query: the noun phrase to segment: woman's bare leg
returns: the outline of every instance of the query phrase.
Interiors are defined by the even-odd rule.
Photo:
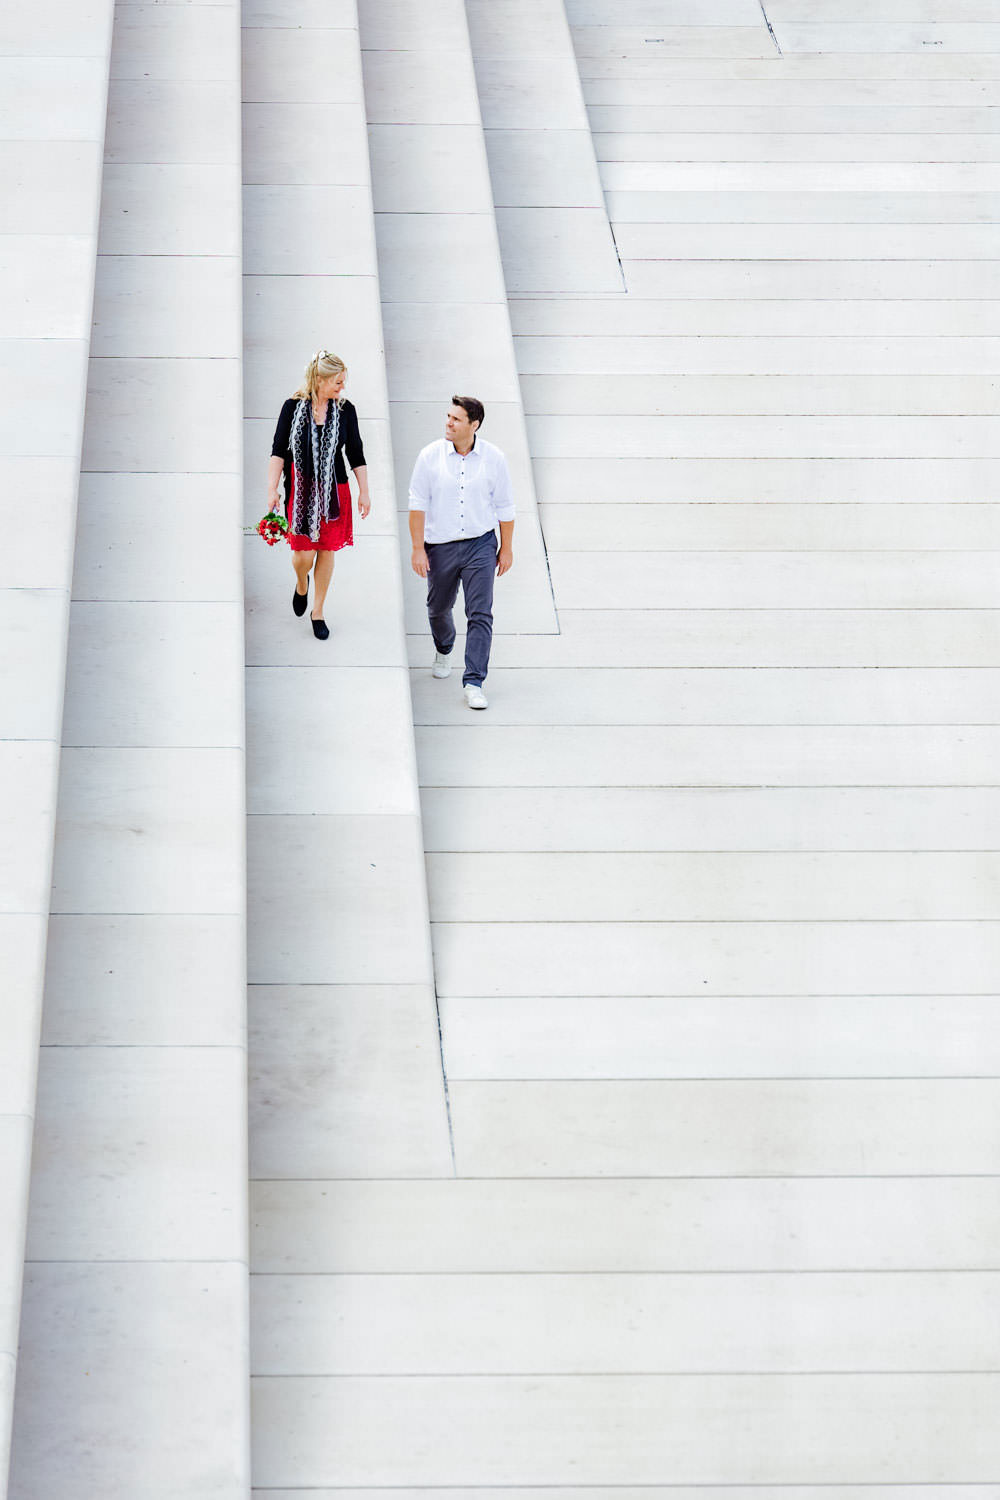
[[[316,555],[316,562],[314,578],[314,600],[311,615],[312,620],[321,620],[323,616],[324,604],[329,585],[333,576],[335,556],[334,551],[319,550]]]
[[[292,551],[292,557],[293,565],[297,581],[296,592],[300,595],[305,595],[308,591],[308,579],[310,570],[317,555],[314,551]]]

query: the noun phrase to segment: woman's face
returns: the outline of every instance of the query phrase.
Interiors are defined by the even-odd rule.
[[[346,382],[346,372],[342,371],[332,375],[322,377],[317,381],[316,392],[317,398],[322,401],[339,399]]]

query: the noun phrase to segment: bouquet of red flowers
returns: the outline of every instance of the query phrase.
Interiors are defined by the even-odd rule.
[[[284,516],[274,510],[266,514],[254,528],[245,528],[245,535],[259,535],[270,546],[274,545],[285,537],[288,531],[288,523]]]

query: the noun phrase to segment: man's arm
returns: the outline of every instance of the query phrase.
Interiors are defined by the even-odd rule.
[[[423,450],[417,457],[411,478],[408,497],[409,509],[409,527],[412,547],[411,556],[411,567],[420,578],[428,577],[429,564],[425,546],[425,513],[430,501],[430,485]]]
[[[512,541],[515,510],[510,474],[505,456],[499,454],[499,465],[494,484],[492,498],[500,529],[500,545],[497,558],[497,575],[502,577],[513,565]]]
[[[424,543],[425,525],[425,511],[412,508],[409,512],[409,527],[412,547],[411,558],[411,565],[415,573],[422,578],[428,577],[429,565]]]
[[[512,541],[514,526],[514,520],[501,520],[499,524],[500,532],[500,545],[497,557],[497,575],[502,577],[511,567],[513,562]]]

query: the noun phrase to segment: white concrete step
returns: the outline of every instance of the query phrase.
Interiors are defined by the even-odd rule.
[[[817,103],[833,95],[864,96],[878,103],[884,84],[887,102],[983,102],[983,83],[1000,77],[1000,58],[978,48],[973,54],[923,49],[895,53],[890,64],[881,53],[831,48],[815,52],[764,52],[756,35],[747,54],[740,55],[741,38],[726,35],[726,28],[682,28],[685,34],[644,36],[638,46],[623,46],[619,30],[611,24],[600,27],[572,27],[582,81],[590,99],[592,85],[608,93],[610,103],[646,103],[650,92],[662,104],[664,83],[679,87],[681,101],[697,92],[699,103],[718,96],[721,86],[732,87],[732,101],[754,96],[762,103],[767,93],[788,90],[788,96],[802,101],[810,92]],[[699,85],[709,85],[702,98]],[[815,81],[822,86],[811,92]]]
[[[852,1178],[524,1178],[507,1180],[275,1182],[258,1185],[253,1198],[260,1269],[276,1274],[567,1272],[734,1271],[896,1271],[942,1269],[996,1270],[994,1246],[1000,1222],[1000,1181],[968,1178]]]
[[[741,1372],[754,1360],[763,1374],[848,1370],[867,1372],[903,1370],[990,1372],[1000,1357],[1000,1329],[992,1318],[1000,1272],[907,1272],[888,1279],[879,1272],[698,1274],[472,1274],[274,1275],[256,1280],[255,1315],[262,1367],[269,1375],[370,1376],[584,1375],[597,1369],[612,1374]],[[855,1364],[854,1346],[863,1348],[863,1362]],[[339,1332],[336,1341],[326,1335],[333,1324]]]
[[[183,1492],[242,1500],[249,1492],[246,1177],[244,801],[240,560],[239,75],[238,5],[119,4],[115,19],[93,335],[89,372],[61,766],[11,1486],[15,1500],[101,1494],[111,1500],[159,1500]]]
[[[778,605],[760,609],[720,608],[710,609],[561,609],[560,620],[567,627],[559,637],[498,636],[493,657],[498,668],[619,667],[626,658],[631,667],[808,667],[993,667],[997,665],[995,609],[885,610],[876,605],[859,608],[788,608]],[[426,666],[425,645],[414,641],[409,651],[412,666]]]
[[[0,1019],[0,1241],[0,1495],[6,1494],[20,1307],[54,832],[73,548],[92,314],[113,4],[106,0],[82,8],[68,0],[40,9],[24,3],[7,7],[0,33],[0,191],[7,209],[0,246],[0,344],[2,448],[0,478],[11,518],[0,560],[0,619],[6,643],[0,668],[0,820],[5,828],[0,857],[0,965],[6,984]]]
[[[688,136],[698,132],[730,134],[742,132],[769,135],[801,132],[810,137],[823,133],[848,134],[931,132],[937,134],[995,134],[1000,124],[995,103],[960,105],[914,103],[895,108],[885,103],[838,107],[822,102],[762,104],[721,102],[715,107],[691,103],[686,106],[673,102],[675,90],[670,90],[670,101],[617,105],[591,104],[588,114],[594,132],[661,132]]]
[[[587,333],[578,335],[577,347],[585,360],[592,336],[629,336],[635,339],[659,336],[682,336],[803,338],[813,346],[821,340],[866,337],[876,339],[907,337],[912,325],[912,311],[904,294],[880,303],[864,297],[865,283],[852,271],[843,286],[836,286],[842,271],[827,262],[822,275],[803,275],[800,287],[788,266],[784,281],[762,262],[743,267],[755,280],[751,287],[720,284],[718,290],[689,300],[671,290],[653,298],[591,300],[587,304]],[[980,337],[1000,332],[1000,315],[995,300],[975,295],[955,301],[931,291],[922,304],[921,333],[915,337]],[[579,328],[581,310],[576,299],[560,301],[523,300],[512,303],[511,312],[515,335],[569,335]],[[839,297],[824,298],[825,278],[830,278]],[[691,273],[691,262],[681,262],[678,282]],[[648,194],[649,203],[661,202],[661,195]],[[706,273],[714,272],[713,262],[705,262]]]
[[[620,109],[663,108],[668,90],[670,106],[698,111],[703,109],[836,107],[848,110],[864,107],[912,109],[992,107],[992,89],[989,81],[997,76],[995,59],[898,56],[893,62],[893,76],[886,78],[884,60],[855,56],[847,60],[831,57],[792,55],[770,62],[728,65],[719,60],[670,64],[665,60],[632,58],[627,83],[613,74],[614,59],[608,59],[603,71],[594,58],[582,60],[581,83],[588,106]]]
[[[997,1173],[1000,1151],[989,1129],[1000,1100],[1000,1080],[994,1078],[940,1078],[636,1079],[453,1082],[451,1091],[459,1174],[464,1177],[545,1177],[948,1176]],[[796,945],[804,960],[822,960],[854,939],[842,930],[819,934],[807,927]],[[667,939],[680,963],[703,941],[687,928],[674,928]],[[766,939],[752,935],[733,942],[734,959],[760,955]],[[620,968],[629,945],[610,936],[602,949]],[[507,945],[511,963],[530,961],[517,932]],[[881,946],[877,927],[864,958],[877,959]],[[938,973],[945,968],[945,943],[937,943]],[[488,950],[474,930],[480,962]],[[804,963],[788,976],[792,982],[803,977]],[[918,948],[911,954],[914,969],[925,954]],[[901,948],[909,935],[905,930],[892,941]],[[574,948],[580,956],[593,957],[590,946]],[[642,943],[639,961],[650,957],[649,947]],[[840,980],[845,966],[826,971]],[[717,937],[733,939],[723,927]],[[550,940],[559,930],[544,928]]]
[[[497,722],[475,741],[477,756],[469,760],[471,726],[434,725],[420,728],[417,738],[424,782],[431,786],[498,787],[565,786],[565,766],[572,766],[573,786],[833,787],[842,786],[992,786],[991,767],[1000,748],[1000,726],[756,726],[569,726],[559,725],[505,726]]]
[[[688,788],[612,787],[510,788],[504,794],[505,818],[498,824],[477,789],[427,787],[423,794],[425,844],[428,852],[495,850],[520,851],[582,851],[597,850],[664,851],[771,850],[776,852],[886,850],[987,850],[995,848],[1000,834],[1000,790],[977,788],[922,788],[919,797],[904,788]]]
[[[995,134],[979,134],[925,132],[869,134],[853,132],[843,137],[837,133],[800,131],[769,133],[737,130],[712,134],[687,132],[595,133],[594,144],[599,163],[633,165],[707,162],[714,163],[808,163],[820,176],[824,163],[995,163],[1000,155],[1000,143]]]
[[[999,1069],[1000,1047],[991,1024],[992,996],[875,996],[867,995],[710,997],[692,1004],[692,997],[604,997],[448,998],[442,1002],[448,1072],[453,1081],[495,1078],[586,1080],[668,1078],[692,1080],[715,1075],[736,1078],[773,1077],[870,1078],[971,1076]]]
[[[995,911],[995,892],[1000,880],[1000,856],[991,851],[777,852],[712,851],[443,852],[427,856],[431,917],[434,922],[547,923],[746,921],[990,921]]]
[[[570,1493],[583,1471],[591,1494],[656,1494],[655,1485],[738,1485],[751,1472],[755,1491],[809,1481],[825,1487],[866,1485],[871,1474],[888,1484],[905,1485],[913,1472],[910,1435],[925,1434],[930,1420],[964,1456],[963,1480],[983,1484],[982,1500],[987,1500],[1000,1457],[1000,1436],[981,1420],[1000,1394],[1000,1381],[994,1374],[833,1374],[761,1376],[742,1374],[659,1375],[381,1376],[270,1378],[259,1382],[259,1407],[274,1428],[286,1431],[296,1461],[288,1466],[265,1457],[259,1469],[262,1490],[322,1492],[316,1477],[332,1473],[336,1477],[328,1492],[357,1488],[416,1494],[430,1485],[474,1495],[479,1484],[488,1493]]]

